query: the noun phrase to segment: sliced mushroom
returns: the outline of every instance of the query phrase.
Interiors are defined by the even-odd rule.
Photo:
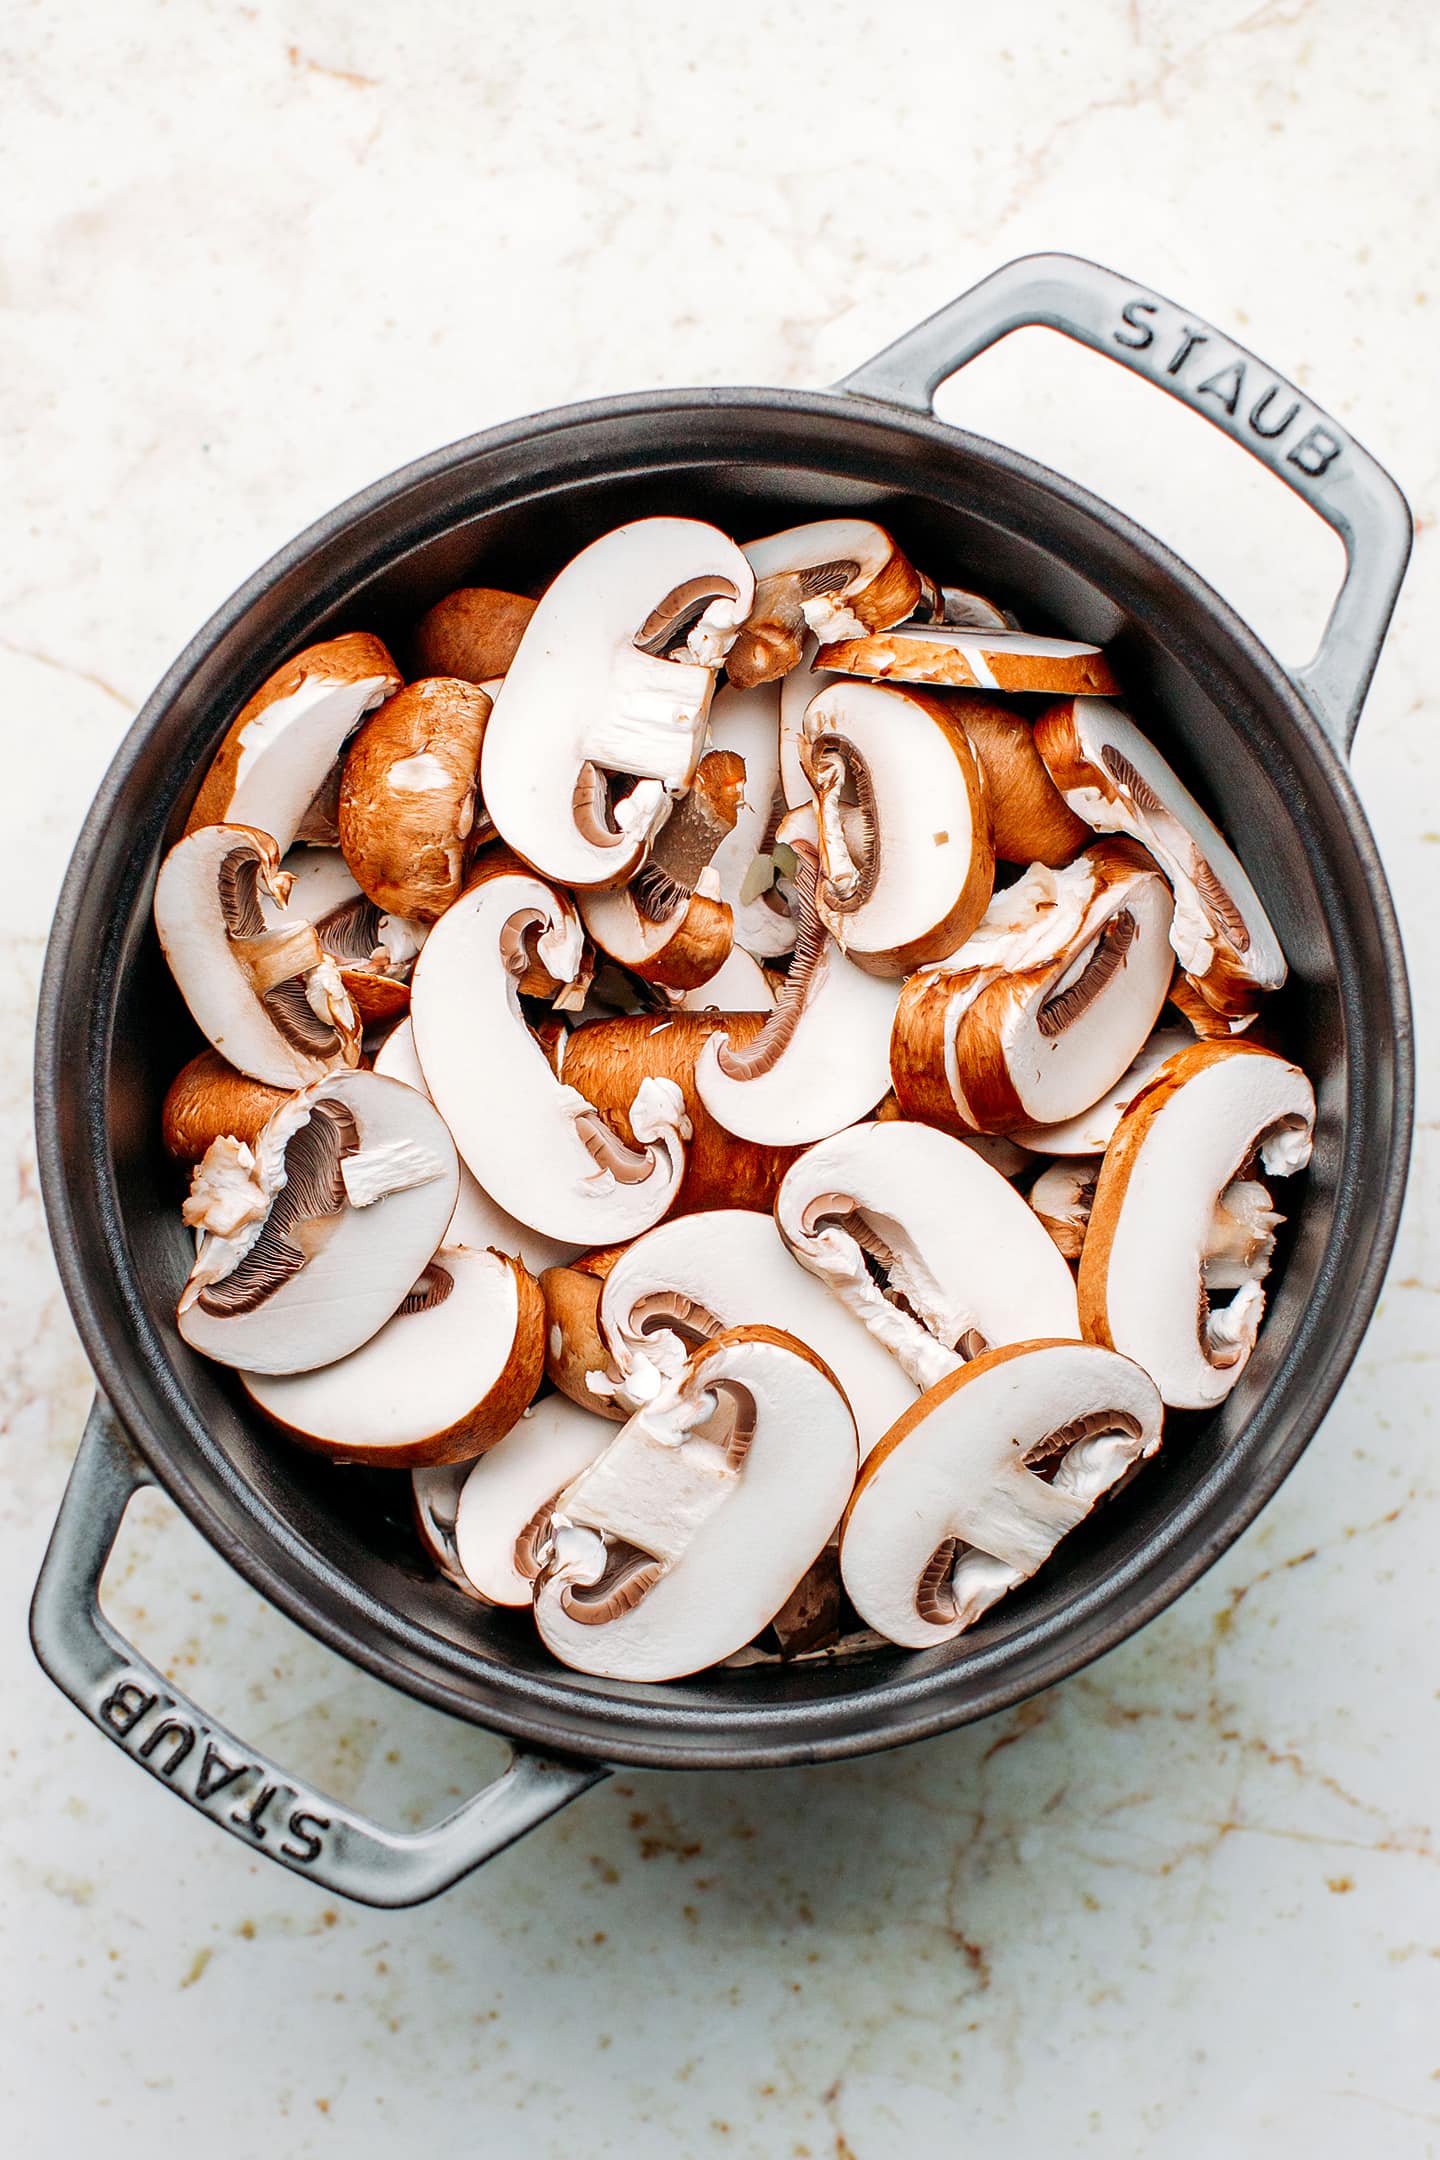
[[[268,833],[282,855],[300,835],[310,807],[332,779],[346,743],[364,715],[400,689],[403,679],[383,642],[368,633],[352,632],[310,647],[280,667],[242,709],[221,743],[191,810],[185,832],[220,824],[249,826]],[[334,831],[306,835],[333,842]]]
[[[1259,1015],[1254,1009],[1228,1015],[1217,1010],[1193,986],[1184,971],[1178,966],[1169,993],[1169,1001],[1197,1036],[1206,1039],[1227,1039],[1248,1031]]]
[[[1296,1065],[1250,1043],[1198,1043],[1168,1060],[1124,1113],[1103,1160],[1080,1266],[1080,1311],[1085,1336],[1137,1359],[1151,1373],[1166,1403],[1179,1408],[1210,1408],[1229,1395],[1249,1359],[1265,1307],[1265,1291],[1251,1270],[1226,1306],[1213,1307],[1202,1276],[1219,1197],[1257,1158],[1271,1176],[1301,1171],[1310,1157],[1315,1110],[1312,1085]]]
[[[779,782],[786,809],[801,809],[812,801],[812,792],[801,751],[805,715],[817,695],[845,677],[819,669],[816,663],[817,644],[807,639],[805,660],[780,683]]]
[[[530,1607],[542,1552],[548,1547],[550,1511],[558,1495],[612,1443],[616,1427],[585,1412],[563,1396],[550,1395],[538,1403],[468,1471],[455,1509],[455,1558],[471,1590],[488,1604],[514,1608]]]
[[[282,874],[291,881],[287,903],[282,909],[262,891],[261,906],[267,927],[274,931],[311,923],[325,955],[335,963],[342,985],[365,1029],[400,1020],[408,1010],[410,969],[427,933],[427,924],[384,912],[360,890],[339,848],[296,846],[282,862]]]
[[[178,1331],[193,1349],[254,1374],[297,1374],[346,1357],[380,1331],[416,1285],[441,1240],[458,1191],[458,1162],[449,1134],[433,1107],[415,1091],[372,1073],[355,1071],[322,1078],[289,1098],[264,1127],[253,1149],[230,1137],[217,1138],[194,1173],[183,1220],[203,1236],[179,1305]]]
[[[600,1330],[619,1380],[621,1400],[633,1407],[679,1373],[698,1344],[730,1328],[758,1321],[780,1328],[825,1360],[849,1401],[864,1453],[914,1398],[915,1386],[881,1343],[790,1256],[771,1215],[727,1208],[672,1219],[633,1242],[607,1275],[599,1305]]]
[[[1126,841],[1099,842],[1059,872],[1039,864],[996,897],[972,940],[940,967],[911,977],[900,994],[891,1053],[895,1092],[905,1113],[946,1127],[1003,1133],[1037,1122],[1059,1122],[1082,1113],[1112,1086],[1146,1041],[1167,995],[1172,965],[1168,939],[1172,901],[1164,879],[1144,852]]]
[[[1202,1277],[1206,1291],[1237,1290],[1250,1280],[1265,1280],[1275,1247],[1275,1233],[1285,1219],[1272,1208],[1268,1190],[1260,1181],[1246,1179],[1234,1181],[1220,1194],[1202,1255]],[[1062,1159],[1045,1170],[1030,1188],[1027,1200],[1065,1259],[1080,1259],[1101,1166],[1095,1160]]]
[[[800,663],[806,631],[828,638],[861,637],[905,620],[922,597],[922,580],[886,530],[864,519],[829,519],[798,526],[747,544],[744,550],[755,576],[754,601],[725,662],[730,681],[743,690],[782,676]]]
[[[990,691],[1109,695],[1116,689],[1115,678],[1101,649],[1091,644],[1012,631],[979,631],[947,624],[902,625],[888,631],[822,644],[815,663],[818,669],[875,679]]]
[[[911,620],[915,622],[935,621],[954,627],[988,632],[1018,630],[1020,625],[1015,615],[984,595],[964,588],[945,585],[934,589],[926,609],[916,608]]]
[[[1176,901],[1170,941],[1193,988],[1216,1012],[1235,1018],[1254,1014],[1260,993],[1278,988],[1286,978],[1285,956],[1258,895],[1235,853],[1150,740],[1116,707],[1102,698],[1067,698],[1047,710],[1035,724],[1035,743],[1065,801],[1096,831],[1129,833],[1150,851],[1169,878]]]
[[[608,1419],[622,1421],[630,1412],[613,1398],[621,1376],[613,1369],[610,1350],[600,1331],[598,1315],[604,1276],[574,1266],[548,1268],[539,1279],[546,1315],[545,1374],[554,1386],[577,1405]]]
[[[1187,1029],[1161,1028],[1152,1035],[1124,1073],[1093,1105],[1072,1119],[1056,1123],[1016,1127],[1009,1138],[1031,1153],[1055,1157],[1102,1155],[1125,1108],[1169,1057],[1191,1046],[1195,1038]]]
[[[411,1474],[413,1514],[417,1536],[428,1558],[447,1581],[477,1602],[488,1604],[467,1578],[459,1561],[455,1535],[461,1491],[473,1465],[464,1460],[415,1468]]]
[[[1080,1337],[1074,1280],[1022,1195],[961,1142],[926,1125],[881,1121],[856,1127],[810,1148],[787,1173],[775,1207],[780,1233],[795,1256],[891,1352],[918,1386],[925,1389],[962,1362],[994,1347],[1040,1336]]]
[[[568,1263],[580,1248],[575,1243],[549,1238],[512,1216],[486,1193],[462,1161],[460,1165],[458,1197],[443,1243],[481,1250],[492,1248],[520,1259],[537,1277],[543,1270]],[[374,1057],[373,1071],[416,1089],[429,1100],[429,1092],[415,1051],[412,1025],[407,1018],[392,1030]]]
[[[711,862],[719,845],[735,824],[745,783],[744,761],[732,751],[714,750],[701,759],[692,785],[660,830],[646,860],[627,887],[616,891],[580,894],[578,903],[585,928],[599,949],[643,979],[683,990],[695,989],[717,973],[733,947],[733,916],[720,895]]]
[[[992,1351],[938,1383],[902,1417],[866,1462],[841,1528],[840,1559],[844,1588],[864,1621],[895,1644],[920,1650],[952,1640],[1043,1564],[1062,1537],[1160,1445],[1163,1411],[1154,1384],[1136,1363],[1091,1344],[1038,1341]]]
[[[459,895],[476,833],[478,762],[492,703],[487,692],[464,680],[437,677],[414,682],[386,701],[361,727],[346,756],[339,797],[338,830],[344,858],[363,892],[379,909],[422,922],[434,922]]]
[[[1057,868],[1069,862],[1091,839],[1091,830],[1070,808],[1052,780],[1036,747],[1031,723],[1001,701],[976,692],[954,692],[946,707],[965,728],[984,776],[994,852],[999,860],[1027,866],[1037,861]]]
[[[283,908],[290,891],[269,833],[234,825],[213,825],[191,832],[171,849],[161,866],[154,895],[154,919],[166,960],[193,1018],[212,1045],[240,1072],[273,1085],[290,1089],[360,1060],[360,1024],[337,970],[308,922],[271,930],[260,906],[263,893]]]
[[[713,1665],[748,1642],[784,1604],[831,1534],[853,1484],[857,1457],[854,1420],[831,1374],[803,1345],[767,1326],[729,1330],[699,1348],[683,1374],[619,1429],[602,1455],[568,1485],[555,1502],[534,1599],[540,1637],[561,1662],[588,1673],[634,1682],[671,1680]]]
[[[845,1611],[837,1548],[832,1542],[821,1552],[763,1632],[760,1644],[773,1646],[783,1662],[807,1656],[838,1644]]]
[[[702,751],[714,676],[753,598],[753,576],[741,550],[714,528],[691,520],[653,517],[618,529],[587,547],[555,579],[538,605],[498,694],[480,760],[483,800],[498,831],[538,871],[579,889],[607,888],[624,882],[637,868],[673,801],[689,787]],[[612,782],[616,774],[635,778],[633,790],[617,798]]]
[[[625,1139],[635,1138],[626,1111],[645,1075],[667,1079],[678,1086],[692,1130],[681,1187],[670,1213],[677,1215],[720,1206],[768,1210],[796,1150],[790,1147],[739,1141],[709,1114],[698,1093],[695,1069],[709,1039],[720,1034],[741,1050],[759,1037],[767,1023],[764,1014],[746,1011],[717,1014],[678,1011],[663,1015],[637,1014],[587,1022],[563,1038],[557,1047],[558,1076],[582,1093]]]
[[[705,984],[685,992],[678,1000],[677,1010],[730,1015],[745,1013],[766,1014],[774,1010],[777,995],[770,977],[757,959],[736,943],[720,968]]]
[[[525,971],[527,940],[556,979],[569,980],[578,968],[584,938],[574,908],[538,878],[502,874],[468,890],[432,930],[413,972],[412,998],[413,1041],[428,1088],[473,1176],[509,1212],[550,1237],[592,1245],[624,1240],[659,1220],[675,1199],[684,1166],[684,1141],[690,1130],[680,1090],[664,1078],[640,1077],[627,1110],[636,1145],[621,1141],[584,1095],[558,1081],[546,1053],[531,1033],[519,1003],[516,979]]]
[[[969,735],[945,703],[921,692],[842,680],[821,691],[806,709],[797,748],[816,805],[818,836],[816,903],[821,919],[848,958],[869,972],[896,977],[953,952],[976,930],[992,894],[994,861],[985,791]]]
[[[866,1115],[889,1089],[888,1046],[898,988],[896,982],[867,973],[847,960],[820,920],[817,900],[818,852],[815,841],[796,832],[791,843],[796,859],[797,946],[783,990],[759,1033],[743,1046],[732,1028],[706,1041],[695,1064],[695,1086],[703,1104],[716,1122],[740,1138],[771,1145],[798,1145],[825,1136]]]
[[[417,676],[449,677],[485,687],[506,674],[537,606],[534,600],[506,591],[483,587],[462,587],[440,598],[421,618],[412,637]]]
[[[264,1125],[287,1098],[288,1091],[258,1082],[237,1071],[213,1049],[206,1049],[190,1060],[171,1083],[162,1107],[162,1142],[168,1154],[182,1164],[198,1163],[214,1140],[225,1134],[254,1146]]]
[[[475,1458],[510,1431],[534,1397],[542,1379],[545,1326],[541,1289],[518,1260],[497,1252],[447,1246],[436,1253],[388,1321],[363,1346],[321,1369],[278,1375],[242,1371],[240,1380],[259,1409],[293,1438],[337,1460],[393,1469]]]
[[[759,959],[769,959],[794,949],[796,924],[776,889],[772,847],[779,818],[785,806],[780,795],[780,688],[772,684],[745,691],[723,686],[717,692],[711,708],[710,737],[715,748],[737,754],[745,764],[745,784],[734,828],[721,842],[712,860],[720,897],[732,910],[735,944]]]

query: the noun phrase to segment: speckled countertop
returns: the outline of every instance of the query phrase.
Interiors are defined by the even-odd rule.
[[[0,598],[9,951],[0,1046],[9,1238],[3,1261],[3,1874],[0,2059],[7,2141],[30,2155],[150,2153],[178,2138],[220,2160],[271,2152],[829,2156],[882,2160],[899,2151],[1190,2156],[1440,2153],[1440,1915],[1437,1911],[1436,1375],[1435,976],[1426,910],[1440,863],[1440,748],[1425,640],[1436,618],[1437,43],[1432,11],[1404,0],[1332,0],[1035,0],[1006,9],[512,4],[17,4],[5,16],[0,325],[8,443]],[[1052,245],[1099,256],[1189,303],[1298,377],[1395,470],[1419,514],[1418,552],[1360,736],[1355,766],[1410,932],[1421,1028],[1423,1108],[1411,1204],[1391,1282],[1351,1380],[1303,1464],[1256,1527],[1196,1591],[1106,1662],[995,1724],[846,1769],[737,1778],[622,1775],[428,1910],[390,1917],[331,1904],[183,1811],[81,1722],[30,1664],[22,1614],[91,1390],[47,1253],[27,1117],[30,1015],[50,909],[75,828],[130,714],[190,631],[257,562],[332,502],[413,454],[486,423],[581,395],[679,382],[824,383],[1007,256]],[[398,1822],[424,1819],[480,1779],[500,1750],[363,1680],[273,1616],[152,1496],[134,1511],[109,1581],[111,1607],[142,1644],[260,1746]],[[1094,361],[1031,335],[950,387],[941,407],[1079,474],[1174,539],[1293,658],[1314,638],[1337,567],[1330,537],[1208,431]]]

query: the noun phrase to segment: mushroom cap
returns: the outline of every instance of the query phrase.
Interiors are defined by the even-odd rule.
[[[704,746],[705,724],[717,668],[753,599],[753,575],[740,549],[714,527],[686,519],[650,518],[619,528],[591,544],[567,565],[541,598],[495,701],[480,760],[485,807],[502,837],[535,869],[579,890],[623,883],[638,865],[672,797],[688,789]],[[610,772],[636,776],[635,790],[609,812],[597,796]],[[667,658],[665,641],[671,630],[685,657]]]
[[[732,948],[719,970],[702,985],[685,991],[678,1001],[677,1010],[732,1015],[742,1013],[766,1014],[774,1010],[775,992],[769,977],[759,961],[737,943]]]
[[[985,693],[958,691],[947,694],[946,708],[965,729],[984,777],[994,853],[999,860],[1027,866],[1038,861],[1056,868],[1068,863],[1091,840],[1091,828],[1071,810],[1051,778],[1035,744],[1032,724],[1011,706]]]
[[[535,1404],[470,1470],[460,1493],[455,1520],[455,1557],[473,1591],[490,1604],[514,1608],[530,1607],[534,1589],[534,1548],[547,1534],[550,1503],[609,1445],[616,1427],[586,1412],[561,1395],[552,1395]]]
[[[1025,1200],[1003,1176],[958,1140],[927,1125],[886,1121],[857,1126],[809,1148],[788,1171],[775,1206],[780,1232],[796,1258],[885,1343],[921,1386],[928,1386],[976,1343],[981,1350],[1041,1336],[1078,1339],[1081,1334],[1073,1276]],[[867,1251],[880,1262],[903,1306],[879,1289],[866,1263]]]
[[[573,1243],[549,1238],[513,1217],[486,1193],[462,1161],[459,1170],[458,1198],[443,1241],[448,1246],[463,1245],[480,1251],[490,1247],[518,1258],[537,1276],[547,1268],[565,1265],[582,1248]],[[430,1099],[415,1049],[411,1022],[406,1018],[390,1032],[373,1060],[373,1071],[408,1085]]]
[[[907,1411],[866,1461],[840,1530],[840,1562],[845,1589],[864,1622],[893,1642],[909,1648],[931,1648],[954,1638],[1014,1586],[1031,1576],[1095,1502],[1159,1447],[1163,1412],[1154,1384],[1136,1364],[1091,1344],[1041,1340],[993,1350],[941,1381]]]
[[[519,1419],[541,1384],[545,1313],[539,1287],[520,1262],[503,1253],[448,1246],[436,1254],[415,1290],[396,1313],[360,1348],[321,1369],[280,1376],[242,1372],[241,1380],[256,1406],[292,1437],[337,1460],[395,1469],[470,1459],[494,1445]]]
[[[478,1602],[488,1604],[465,1575],[459,1560],[454,1536],[461,1492],[472,1465],[466,1461],[415,1467],[411,1474],[413,1516],[418,1539],[437,1570],[448,1582]]]
[[[397,1081],[362,1071],[327,1076],[291,1097],[265,1126],[253,1151],[233,1141],[218,1140],[196,1173],[184,1218],[205,1233],[178,1310],[179,1333],[192,1349],[256,1375],[304,1372],[348,1356],[375,1335],[399,1308],[439,1246],[458,1191],[458,1161],[449,1134],[431,1103]]]
[[[332,961],[328,961],[310,924],[268,929],[259,897],[266,893],[282,907],[289,893],[270,834],[239,825],[211,825],[189,832],[166,854],[157,879],[153,905],[156,930],[176,984],[201,1032],[238,1072],[287,1090],[359,1061],[361,1028]]]
[[[944,1124],[997,1133],[1078,1116],[1113,1084],[1144,1044],[1166,999],[1172,971],[1169,888],[1148,855],[1126,841],[1099,842],[1058,872],[1039,864],[996,896],[973,938],[939,968],[911,978],[900,995],[891,1052],[895,1091],[906,1113]]]
[[[780,677],[799,662],[806,631],[826,637],[860,636],[905,620],[921,599],[922,581],[885,528],[863,519],[826,519],[793,527],[744,545],[756,582],[754,602],[726,661],[730,680],[742,689]]]
[[[677,1376],[697,1342],[723,1330],[759,1322],[791,1334],[826,1363],[847,1398],[856,1421],[863,1454],[914,1398],[914,1384],[868,1329],[792,1258],[771,1215],[739,1209],[717,1209],[671,1219],[634,1241],[608,1273],[600,1300],[599,1322],[615,1366],[635,1400],[661,1376]]]
[[[955,951],[974,932],[992,896],[994,862],[986,797],[970,737],[944,702],[920,692],[856,681],[837,681],[818,694],[804,712],[800,749],[820,805],[817,902],[822,919],[849,959],[872,972],[897,976]]]
[[[1119,1079],[1096,1102],[1075,1117],[1056,1123],[1015,1127],[1008,1138],[1033,1153],[1055,1157],[1089,1156],[1103,1154],[1127,1105],[1170,1057],[1190,1047],[1195,1039],[1187,1029],[1167,1028],[1155,1030]]]
[[[1020,627],[1014,615],[986,596],[976,591],[951,585],[937,587],[938,607],[932,619],[954,627],[985,631],[1011,631]]]
[[[665,1080],[639,1077],[628,1112],[637,1147],[620,1142],[582,1094],[561,1082],[520,1009],[514,970],[524,971],[526,940],[534,933],[540,959],[559,980],[574,978],[584,938],[573,906],[535,876],[500,875],[467,890],[433,929],[415,967],[411,990],[414,1044],[430,1095],[448,1124],[461,1155],[483,1188],[513,1215],[550,1237],[588,1246],[625,1240],[659,1220],[674,1200],[684,1167],[684,1141],[689,1129],[680,1090]]]
[[[735,825],[746,779],[743,759],[731,750],[711,750],[700,760],[693,784],[657,833],[646,862],[625,889],[579,894],[578,903],[584,927],[598,948],[643,979],[682,990],[695,989],[718,972],[733,944],[733,916],[722,898],[710,864],[718,846]]]
[[[168,1088],[162,1109],[162,1141],[167,1153],[182,1164],[198,1163],[217,1136],[231,1135],[253,1146],[267,1121],[287,1098],[287,1091],[258,1082],[237,1071],[217,1051],[207,1048],[188,1061]]]
[[[435,921],[460,894],[476,821],[476,786],[481,745],[491,710],[489,693],[466,681],[438,676],[412,683],[385,702],[361,727],[346,756],[339,798],[338,825],[342,852],[359,886],[379,908],[423,922]]]
[[[1310,1155],[1315,1109],[1314,1091],[1304,1073],[1288,1060],[1245,1042],[1196,1043],[1164,1063],[1122,1115],[1102,1163],[1080,1266],[1080,1311],[1084,1335],[1137,1360],[1151,1374],[1168,1406],[1208,1409],[1229,1395],[1249,1359],[1266,1298],[1258,1279],[1249,1279],[1226,1308],[1211,1309],[1201,1276],[1219,1197],[1255,1154],[1273,1176],[1302,1170]]]
[[[1184,971],[1202,998],[1223,1015],[1253,1014],[1259,993],[1280,987],[1287,973],[1283,951],[1254,886],[1230,846],[1155,746],[1120,709],[1102,697],[1076,697],[1051,706],[1035,724],[1035,745],[1067,803],[1096,831],[1128,833],[1153,855],[1172,885],[1176,902],[1170,940]]]
[[[609,1348],[599,1330],[598,1310],[605,1271],[558,1265],[543,1272],[540,1281],[546,1317],[545,1374],[555,1388],[580,1407],[603,1418],[623,1422],[629,1411],[615,1402],[609,1388],[613,1365]],[[601,1385],[590,1386],[592,1374]]]
[[[506,674],[537,606],[534,599],[487,587],[462,587],[443,596],[420,618],[412,637],[417,676],[449,677],[484,686]]]
[[[1073,1262],[1081,1256],[1098,1176],[1098,1165],[1086,1157],[1061,1157],[1043,1170],[1027,1193],[1028,1204],[1064,1258]]]
[[[775,902],[773,879],[754,892],[757,860],[773,837],[774,814],[779,784],[780,686],[769,682],[745,691],[722,685],[715,694],[710,713],[710,738],[714,748],[740,755],[745,765],[744,789],[734,828],[721,842],[711,862],[718,882],[718,895],[732,910],[735,945],[759,959],[773,958],[794,948],[796,930],[793,916]]]
[[[338,847],[306,845],[293,847],[281,865],[291,890],[283,909],[261,891],[261,911],[271,930],[311,924],[325,954],[336,964],[342,985],[365,1029],[396,1022],[409,1010],[409,971],[428,931],[425,923],[385,912],[360,889]]]
[[[747,1643],[781,1608],[829,1538],[855,1480],[857,1456],[854,1422],[844,1396],[825,1366],[796,1340],[766,1326],[729,1330],[698,1349],[682,1377],[613,1434],[608,1448],[559,1495],[552,1517],[550,1560],[536,1587],[535,1616],[541,1639],[564,1664],[600,1676],[636,1682],[671,1680],[715,1664]]]
[[[814,664],[818,669],[872,678],[987,691],[1109,694],[1117,688],[1113,674],[1100,649],[1092,644],[1013,631],[979,631],[947,624],[911,625],[822,645]]]
[[[352,632],[307,648],[276,670],[241,710],[212,761],[189,816],[185,833],[216,824],[247,825],[269,833],[281,855],[291,845],[310,805],[324,787],[348,739],[366,713],[399,690],[403,679],[383,642],[368,633]]]

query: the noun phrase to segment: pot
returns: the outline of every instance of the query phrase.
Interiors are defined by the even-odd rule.
[[[1072,257],[1038,256],[1006,266],[828,391],[670,391],[567,407],[454,444],[374,485],[293,541],[224,606],[167,673],[122,745],[85,823],[59,902],[41,994],[36,1083],[40,1171],[61,1277],[100,1388],[35,1592],[31,1631],[40,1662],[72,1701],[143,1768],[248,1846],[339,1895],[401,1906],[432,1896],[619,1765],[720,1769],[832,1761],[922,1738],[1011,1706],[1116,1646],[1192,1583],[1252,1520],[1305,1448],[1359,1346],[1393,1242],[1408,1156],[1413,1064],[1403,959],[1391,899],[1344,760],[1409,553],[1409,511],[1389,475],[1303,393],[1201,319],[1120,276]],[[160,1099],[193,1041],[149,927],[153,879],[219,740],[241,704],[287,654],[349,626],[396,634],[445,589],[479,578],[525,587],[617,522],[658,512],[698,515],[744,535],[827,514],[877,516],[916,560],[1021,605],[1026,623],[1105,643],[1164,749],[1241,845],[1291,962],[1282,1022],[1319,1095],[1315,1157],[1259,1345],[1234,1393],[1214,1415],[1172,1418],[1163,1458],[1067,1541],[1065,1562],[1015,1594],[960,1642],[925,1654],[889,1650],[633,1688],[555,1668],[521,1617],[483,1613],[424,1566],[400,1474],[335,1468],[262,1429],[229,1377],[188,1352],[172,1321],[190,1250],[158,1140]],[[417,1698],[511,1737],[515,1758],[498,1781],[423,1834],[394,1835],[307,1787],[167,1683],[98,1610],[97,1584],[131,1495],[152,1479],[260,1593],[337,1651]],[[1334,527],[1347,549],[1347,573],[1316,660],[1289,675],[1196,573],[1113,508],[1019,454],[938,422],[930,402],[937,384],[1012,329],[1042,323],[1080,341],[1190,404],[1263,463]]]

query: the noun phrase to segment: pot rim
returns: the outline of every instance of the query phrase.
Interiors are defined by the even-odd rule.
[[[1010,1707],[1075,1672],[1146,1625],[1204,1573],[1251,1523],[1297,1461],[1336,1394],[1368,1326],[1395,1240],[1410,1148],[1414,1070],[1407,977],[1393,901],[1347,766],[1293,682],[1231,606],[1162,541],[1091,491],[1010,447],[862,392],[749,388],[661,390],[569,404],[465,437],[396,469],[323,514],[260,566],[197,632],[165,673],[122,740],[85,819],[60,892],[41,985],[36,1034],[36,1150],[48,1223],[67,1302],[99,1384],[163,1489],[238,1573],[290,1619],[361,1669],[465,1721],[565,1754],[643,1767],[766,1768],[853,1757],[924,1738]],[[100,836],[151,733],[190,676],[279,578],[358,522],[471,459],[580,426],[653,420],[709,410],[768,417],[784,412],[819,422],[813,466],[824,470],[825,429],[851,420],[888,430],[908,457],[928,442],[951,461],[958,454],[1058,499],[1111,550],[1127,549],[1168,586],[1167,613],[1195,617],[1227,648],[1232,671],[1252,673],[1295,722],[1340,810],[1380,943],[1391,1036],[1373,1052],[1393,1074],[1393,1105],[1372,1217],[1349,1234],[1367,1241],[1348,1305],[1320,1341],[1291,1346],[1247,1432],[1284,1396],[1288,1430],[1242,1481],[1221,1465],[1203,1481],[1121,1570],[1043,1619],[957,1665],[895,1654],[886,1664],[835,1665],[836,1691],[830,1702],[689,1705],[658,1689],[642,1704],[582,1691],[560,1667],[551,1681],[494,1668],[484,1690],[449,1685],[441,1675],[475,1655],[409,1620],[316,1555],[251,1488],[233,1480],[247,1518],[270,1544],[264,1553],[217,1515],[132,1381],[137,1303],[125,1271],[102,1294],[96,1266],[82,1257],[78,1210],[62,1162],[58,1109],[62,1073],[74,1071],[72,1040],[83,1027],[87,1089],[103,1056],[88,998],[81,1018],[67,1010],[73,923]],[[357,1608],[385,1639],[378,1647],[348,1624]],[[162,1393],[177,1394],[173,1371],[162,1361]],[[117,1302],[129,1339],[117,1346]],[[963,1671],[965,1702],[950,1700]],[[1111,582],[1095,582],[1123,608]],[[118,1217],[110,1242],[124,1248]]]

